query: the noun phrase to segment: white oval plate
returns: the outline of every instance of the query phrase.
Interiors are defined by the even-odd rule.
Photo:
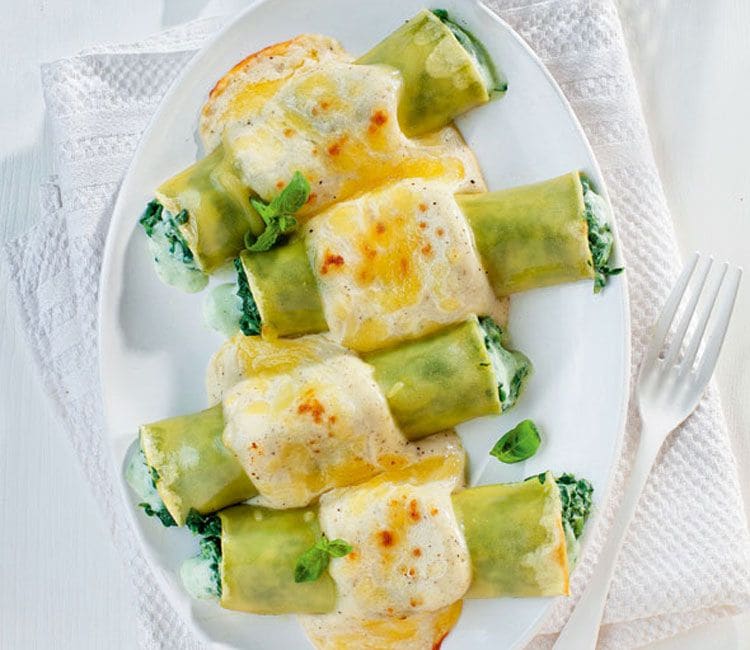
[[[354,3],[350,0],[263,0],[252,5],[197,54],[164,99],[142,141],[120,191],[107,240],[100,291],[100,338],[102,382],[110,446],[119,470],[140,423],[197,410],[206,404],[203,379],[206,362],[222,340],[203,325],[201,314],[202,295],[185,295],[158,282],[137,219],[159,182],[195,160],[199,153],[195,135],[199,111],[209,90],[228,68],[251,52],[306,31],[336,36],[351,53],[362,53],[422,8],[425,0],[384,0]],[[626,284],[623,275],[613,278],[604,293],[594,297],[591,282],[547,288],[514,297],[509,326],[513,344],[531,357],[536,371],[519,406],[506,415],[474,421],[459,429],[470,456],[473,479],[485,483],[518,480],[546,469],[573,472],[594,482],[596,503],[604,498],[619,451],[627,405],[629,362],[629,327]],[[481,39],[510,82],[508,94],[503,98],[473,111],[457,123],[476,154],[491,190],[546,179],[579,167],[603,190],[603,181],[589,145],[562,93],[537,57],[511,28],[476,0],[449,0],[438,2]],[[179,585],[179,564],[198,549],[186,530],[167,529],[139,513],[133,494],[121,483],[125,501],[149,562],[174,607],[191,621],[198,635],[219,647],[295,649],[306,646],[305,637],[293,617],[263,617],[224,611],[215,604],[191,600]],[[521,646],[531,637],[554,601],[540,598],[466,601],[460,622],[446,640],[444,648],[496,649]],[[486,462],[488,450],[500,435],[527,416],[538,421],[546,437],[536,457],[514,466]]]

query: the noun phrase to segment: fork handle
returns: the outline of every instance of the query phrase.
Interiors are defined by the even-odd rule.
[[[602,616],[615,566],[615,561],[620,550],[628,527],[633,517],[641,494],[663,439],[662,432],[648,431],[643,424],[639,443],[620,506],[617,511],[610,531],[595,568],[594,574],[554,645],[554,650],[593,650],[596,646]],[[659,440],[659,445],[648,441]]]

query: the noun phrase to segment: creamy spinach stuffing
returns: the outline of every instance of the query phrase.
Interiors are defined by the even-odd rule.
[[[148,516],[158,518],[164,526],[168,527],[177,525],[158,493],[156,486],[159,476],[158,471],[148,465],[143,451],[139,445],[135,445],[131,452],[125,471],[125,477],[126,481],[140,499],[139,505]]]
[[[479,317],[479,323],[484,333],[484,343],[489,355],[497,382],[502,411],[510,409],[517,401],[525,386],[532,369],[532,365],[529,359],[520,352],[506,349],[503,345],[503,332],[499,325],[490,317]]]
[[[585,525],[591,513],[593,505],[593,485],[587,479],[580,479],[569,473],[565,473],[555,478],[559,491],[562,508],[562,519],[570,568],[572,570],[577,562],[580,552],[580,538],[583,533]],[[538,475],[529,477],[525,480],[538,479],[542,484],[546,479],[546,472]]]
[[[594,292],[599,293],[606,285],[608,278],[623,271],[622,267],[614,268],[609,266],[609,261],[613,251],[614,239],[609,223],[609,209],[605,200],[594,191],[591,181],[581,174],[581,181],[585,210],[585,216],[588,226],[588,241],[591,252],[595,275],[594,284]]]
[[[212,600],[218,600],[221,596],[222,591],[221,580],[221,560],[222,556],[221,539],[221,519],[216,515],[202,515],[192,509],[186,520],[187,528],[200,537],[199,544],[200,550],[199,554],[183,562],[180,571],[180,576],[184,586],[190,595],[197,599]]]
[[[156,272],[161,281],[189,293],[194,293],[203,289],[208,284],[208,276],[198,268],[191,250],[180,230],[179,226],[187,222],[189,215],[185,209],[174,216],[166,210],[159,201],[153,199],[147,206],[139,221],[149,239],[149,248],[154,260]]]

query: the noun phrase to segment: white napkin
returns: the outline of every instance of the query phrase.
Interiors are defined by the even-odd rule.
[[[134,44],[99,47],[43,67],[42,73],[57,175],[41,188],[43,218],[31,231],[4,245],[4,259],[25,331],[47,393],[66,429],[109,526],[117,548],[133,575],[144,648],[196,648],[200,645],[160,592],[124,519],[103,432],[96,340],[97,289],[104,240],[118,187],[141,134],[167,87],[208,35],[217,30],[220,21],[207,18]],[[601,648],[632,648],[740,610],[750,604],[750,540],[744,519],[735,465],[716,391],[712,385],[695,414],[669,438],[654,469],[620,557],[607,604]],[[630,285],[634,368],[638,364],[652,324],[680,265],[671,222],[653,159],[615,7],[610,0],[496,0],[488,3],[526,39],[552,72],[575,109],[601,164],[616,214]],[[631,407],[627,437],[614,488],[600,527],[591,531],[586,553],[571,582],[574,598],[560,599],[532,647],[549,647],[589,577],[623,484],[638,427],[637,415]]]

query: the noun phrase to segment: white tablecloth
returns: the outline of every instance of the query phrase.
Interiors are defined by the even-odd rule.
[[[0,494],[8,520],[18,524],[0,533],[3,583],[0,589],[0,647],[133,647],[126,589],[120,567],[94,514],[96,510],[80,480],[71,455],[48,413],[39,407],[41,400],[16,332],[14,316],[5,308],[0,316],[4,344],[0,350],[2,369],[0,463]],[[723,14],[718,4],[741,13],[739,3],[716,3],[713,11],[670,12],[664,3],[643,3],[643,7],[628,5],[635,18],[626,22],[634,30],[658,36],[633,57],[641,72],[641,91],[651,119],[650,127],[674,212],[682,237],[693,237],[705,249],[707,215],[715,225],[708,234],[714,246],[741,249],[740,220],[748,214],[741,201],[743,169],[734,167],[730,152],[743,134],[742,110],[749,106],[747,91],[715,81],[719,64],[744,48],[744,62],[749,60],[741,15]],[[10,51],[0,77],[5,96],[17,98],[0,107],[0,133],[3,137],[1,231],[3,237],[19,232],[36,219],[34,183],[42,176],[39,121],[41,113],[36,66],[39,61],[66,55],[97,40],[133,40],[159,28],[159,20],[178,22],[203,3],[166,4],[163,17],[151,3],[133,2],[127,8],[104,2],[66,2],[52,8],[13,1],[11,20],[0,25],[2,47]],[[735,327],[735,346],[730,339],[722,370],[729,381],[722,382],[730,391],[748,381],[748,346],[742,347],[742,327]],[[736,408],[742,400],[726,400],[731,422],[748,420],[748,412]],[[691,46],[677,47],[659,31],[680,35]],[[720,135],[726,135],[726,155],[707,158],[722,141]],[[747,301],[740,301],[738,316],[747,315]],[[673,125],[675,113],[682,122],[682,129]],[[12,18],[26,14],[26,25]],[[663,114],[670,118],[661,124],[654,124]],[[676,49],[659,49],[660,42]]]

